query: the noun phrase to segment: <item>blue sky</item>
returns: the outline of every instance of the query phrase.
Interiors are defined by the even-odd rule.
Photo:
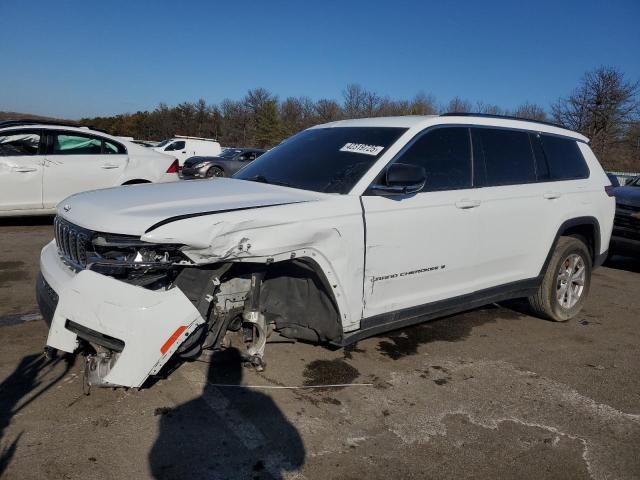
[[[395,1],[198,1],[32,1],[0,0],[0,109],[73,118],[153,109],[159,102],[173,104],[202,97],[209,102],[241,98],[249,88],[264,87],[281,97],[307,95],[313,98],[339,98],[347,83],[357,83],[382,95],[398,98],[410,97],[419,92],[432,93],[441,104],[456,96],[512,108],[525,101],[536,102],[546,107],[558,97],[569,93],[585,71],[602,64],[619,67],[632,80],[640,79],[640,0],[574,1]]]

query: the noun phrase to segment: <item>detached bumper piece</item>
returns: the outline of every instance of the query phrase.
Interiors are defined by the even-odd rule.
[[[152,290],[129,284],[89,270],[76,271],[66,265],[58,256],[56,245],[54,241],[43,249],[41,257],[41,271],[42,279],[37,281],[38,299],[43,314],[50,324],[47,346],[70,353],[76,350],[81,339],[106,350],[105,355],[98,354],[87,367],[93,367],[90,378],[93,385],[112,386],[140,387],[150,375],[155,375],[182,344],[204,320],[192,303],[178,288]]]

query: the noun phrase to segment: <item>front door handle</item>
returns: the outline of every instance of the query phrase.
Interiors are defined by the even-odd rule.
[[[14,166],[13,171],[21,173],[32,172],[34,172],[38,170],[36,167],[15,167]]]
[[[104,164],[100,167],[103,169],[114,169],[119,168],[119,165],[113,164]]]
[[[455,206],[460,209],[467,209],[479,207],[481,203],[480,200],[463,199],[456,202],[455,201]]]
[[[547,192],[543,194],[543,197],[546,199],[556,199],[561,197],[561,193],[559,192]]]

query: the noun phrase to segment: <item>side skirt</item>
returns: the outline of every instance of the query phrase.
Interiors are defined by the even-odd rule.
[[[365,318],[361,322],[361,329],[345,334],[340,343],[335,343],[341,346],[345,346],[371,336],[420,323],[436,318],[445,316],[476,308],[485,305],[506,300],[531,296],[536,293],[543,277],[539,276],[529,279],[510,283],[443,300]]]

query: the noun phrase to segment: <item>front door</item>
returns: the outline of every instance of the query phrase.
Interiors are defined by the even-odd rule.
[[[41,131],[28,129],[26,130],[10,130],[0,133],[0,211],[35,209],[42,209],[42,198],[43,160],[41,142]]]
[[[45,208],[55,207],[58,203],[68,196],[79,192],[119,185],[128,161],[127,153],[122,146],[96,136],[73,131],[60,131],[51,133],[48,150],[45,161],[43,183],[43,201]]]
[[[397,157],[394,162],[420,165],[426,169],[427,179],[423,192],[412,195],[386,197],[365,194],[362,198],[366,225],[366,246],[364,298],[365,305],[363,314],[365,318],[455,297],[473,292],[477,286],[478,243],[477,239],[479,211],[482,207],[476,197],[477,193],[473,186],[473,176],[470,133],[467,127],[443,127],[429,130],[422,134]]]

